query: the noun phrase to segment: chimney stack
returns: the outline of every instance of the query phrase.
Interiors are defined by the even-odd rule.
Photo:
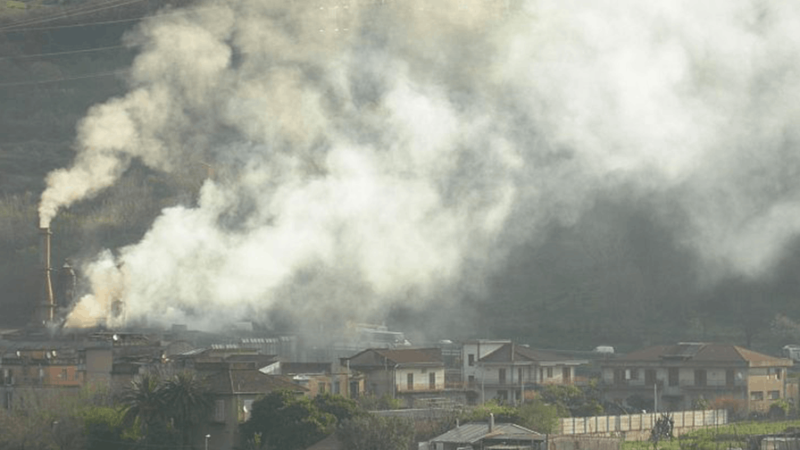
[[[51,268],[50,264],[51,256],[51,232],[49,227],[41,227],[39,230],[41,238],[40,239],[40,269],[42,272],[42,287],[38,305],[35,315],[35,325],[43,325],[54,320],[55,312],[55,302],[51,280]]]

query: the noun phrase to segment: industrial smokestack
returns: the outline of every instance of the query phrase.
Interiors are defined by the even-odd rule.
[[[51,230],[47,227],[40,227],[40,269],[42,273],[41,281],[42,285],[41,292],[34,319],[35,325],[42,325],[53,321],[55,312],[55,302],[50,274],[51,268],[50,264],[51,256]]]

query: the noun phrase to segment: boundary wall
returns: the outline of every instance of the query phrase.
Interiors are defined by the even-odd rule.
[[[623,437],[627,440],[639,440],[649,438],[649,434],[655,423],[663,413],[643,413],[630,415],[561,418],[557,434],[562,435],[594,435],[617,436]],[[728,415],[726,409],[712,410],[684,411],[668,412],[674,421],[673,433],[676,437],[683,433],[697,428],[724,425],[728,423]]]

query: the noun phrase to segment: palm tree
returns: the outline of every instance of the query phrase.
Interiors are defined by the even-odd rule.
[[[191,432],[209,413],[212,403],[210,391],[204,382],[195,373],[186,371],[174,374],[164,382],[161,396],[167,407],[166,413],[173,421],[175,428],[181,432],[181,445],[188,445],[191,440]]]
[[[149,431],[163,424],[165,417],[165,405],[163,391],[158,375],[146,373],[137,376],[123,392],[120,401],[124,409],[123,422],[126,426],[130,426],[138,420],[146,445]]]

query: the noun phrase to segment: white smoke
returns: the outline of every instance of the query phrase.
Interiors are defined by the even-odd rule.
[[[104,257],[90,268],[110,275],[92,278],[96,290],[79,304],[100,305],[102,320],[182,321],[207,326],[266,311],[273,305],[290,302],[292,311],[323,317],[346,306],[367,318],[398,302],[413,306],[441,300],[456,285],[477,286],[514,245],[534,239],[548,223],[577,221],[599,192],[624,186],[638,196],[671,198],[679,210],[684,245],[695,250],[713,276],[732,271],[755,277],[767,271],[800,227],[797,177],[800,161],[795,146],[799,101],[800,6],[745,0],[651,4],[633,1],[425,2],[360,4],[331,2],[313,6],[294,2],[233,0],[146,21],[130,41],[143,49],[132,68],[130,94],[93,108],[79,127],[75,166],[51,173],[40,211],[45,224],[61,209],[112,184],[134,158],[165,172],[196,159],[208,160],[222,174],[203,186],[198,205],[167,208],[139,244],[121,249],[113,265]],[[106,282],[125,303],[124,316],[112,317]]]

